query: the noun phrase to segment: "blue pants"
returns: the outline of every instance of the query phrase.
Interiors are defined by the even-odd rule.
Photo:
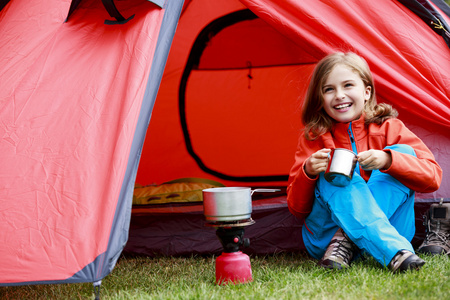
[[[352,180],[348,186],[342,187],[333,186],[325,180],[323,172],[320,174],[315,191],[315,199],[311,213],[306,219],[302,231],[304,243],[309,254],[317,259],[321,258],[337,229],[341,228],[358,247],[371,255],[383,266],[387,266],[398,251],[405,249],[414,252],[411,241],[415,233],[414,200],[414,192],[389,175],[374,169],[367,184],[359,174],[355,172]],[[409,145],[394,145],[385,148],[416,156],[414,151]]]

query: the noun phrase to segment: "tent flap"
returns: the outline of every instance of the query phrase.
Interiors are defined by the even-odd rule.
[[[171,1],[163,8],[145,0],[121,1],[116,8],[125,16],[136,15],[125,24],[111,26],[103,23],[109,16],[102,4],[94,0],[80,2],[67,21],[65,19],[72,3],[54,0],[31,4],[27,1],[14,0],[0,14],[1,47],[0,66],[1,98],[0,150],[2,154],[0,176],[0,201],[3,208],[0,213],[0,266],[0,285],[69,282],[92,282],[100,280],[110,272],[127,241],[134,184],[142,143],[183,2]]]

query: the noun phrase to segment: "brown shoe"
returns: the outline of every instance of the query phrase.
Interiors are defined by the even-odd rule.
[[[450,203],[442,203],[442,201],[438,204],[432,204],[426,215],[424,217],[424,224],[426,227],[426,235],[425,239],[419,248],[417,252],[432,255],[445,254],[450,255]]]
[[[353,243],[343,231],[342,229],[339,229],[333,237],[328,246],[324,255],[318,264],[324,268],[333,269],[341,269],[349,267],[354,254],[358,251],[358,247]]]
[[[400,250],[394,257],[391,261],[389,265],[389,267],[393,273],[402,272],[404,272],[408,270],[419,270],[425,263],[426,262],[413,253],[407,250]]]

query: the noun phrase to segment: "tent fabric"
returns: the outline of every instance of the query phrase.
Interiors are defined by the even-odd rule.
[[[146,0],[134,0],[117,3],[118,10],[126,16],[135,15],[133,19],[124,24],[108,25],[104,23],[110,16],[100,2],[91,0],[82,1],[66,21],[71,2],[58,0],[35,1],[13,0],[0,11],[1,52],[0,65],[1,140],[0,200],[2,208],[0,214],[0,285],[71,282],[97,282],[106,276],[113,268],[127,240],[135,176],[146,129],[182,5],[182,1],[167,1],[162,8]]]
[[[446,132],[450,126],[449,90],[449,68],[450,64],[449,53],[441,37],[435,34],[412,12],[402,5],[393,1],[382,1],[374,3],[364,2],[353,5],[349,2],[332,3],[327,1],[317,2],[317,6],[310,3],[299,3],[295,1],[281,2],[277,5],[268,6],[266,2],[275,3],[271,1],[247,1],[243,1],[254,12],[267,22],[294,40],[303,43],[299,38],[307,36],[318,57],[336,50],[348,50],[357,52],[367,59],[375,76],[377,87],[377,94],[380,101],[389,101],[402,111],[404,120],[423,120],[422,126],[434,131]],[[307,12],[309,18],[305,18],[291,12]],[[327,15],[327,20],[320,19],[320,14]],[[285,26],[286,20],[290,21],[290,26]],[[264,19],[268,14],[272,17]],[[308,33],[304,34],[307,27]]]
[[[450,138],[447,133],[450,126],[450,52],[443,37],[404,4],[420,2],[423,7],[433,7],[441,19],[450,24],[449,19],[439,1],[345,1],[319,0],[300,1],[256,0],[167,0],[160,6],[144,0],[116,1],[117,9],[128,21],[123,24],[104,22],[112,18],[100,1],[80,0],[73,11],[69,0],[24,1],[14,0],[7,3],[0,12],[0,71],[0,149],[1,153],[0,188],[0,285],[67,282],[98,282],[111,271],[127,240],[129,227],[139,212],[130,213],[135,178],[140,185],[159,184],[179,178],[192,177],[216,180],[228,186],[284,186],[292,163],[298,137],[302,128],[299,115],[302,98],[315,63],[325,55],[335,51],[354,51],[366,58],[374,74],[378,100],[392,104],[399,110],[401,119],[429,146],[444,170],[444,180],[439,190],[432,194],[417,195],[417,204],[426,204],[441,198],[449,201]],[[264,204],[273,209],[259,227],[248,228],[269,235],[272,223],[286,224],[286,232],[298,231],[299,221],[288,214],[284,196]],[[276,252],[280,244],[286,248],[301,246],[301,240],[292,241],[287,238],[282,241],[257,244],[259,249]],[[144,232],[155,237],[166,229],[160,217],[159,230]],[[192,207],[184,206],[176,208],[187,217]],[[141,214],[144,219],[156,211]]]
[[[431,194],[417,194],[415,206],[416,232],[413,243],[416,247],[423,241],[425,233],[422,217],[430,204],[439,200],[450,201],[449,171],[449,100],[450,52],[441,33],[413,11],[412,6],[419,2],[435,8],[440,18],[449,24],[445,3],[438,1],[339,1],[238,1],[216,0],[212,6],[209,1],[193,0],[185,2],[160,88],[147,135],[136,181],[142,184],[157,184],[177,178],[190,176],[213,179],[230,186],[284,186],[302,128],[299,109],[312,71],[318,60],[328,53],[335,51],[353,51],[365,56],[374,72],[378,101],[393,104],[400,112],[400,117],[429,147],[444,170],[444,179],[439,191]],[[221,248],[213,229],[206,227],[201,205],[169,205],[165,206],[133,207],[129,240],[124,250],[126,253],[155,256],[219,253]],[[278,195],[264,201],[254,198],[252,218],[257,222],[246,229],[245,236],[250,239],[250,247],[243,250],[248,253],[263,254],[304,249],[299,233],[302,221],[292,217],[287,207],[285,196]]]
[[[338,50],[357,52],[366,58],[374,74],[378,101],[390,103],[399,110],[400,116],[426,143],[432,150],[444,170],[444,178],[448,177],[449,163],[449,154],[441,145],[449,145],[448,130],[450,126],[450,93],[448,88],[450,83],[450,52],[441,36],[432,31],[430,27],[405,6],[394,1],[381,1],[374,3],[356,1],[355,6],[349,2],[329,3],[322,1],[313,9],[311,3],[283,2],[268,6],[266,1],[245,1],[243,3],[272,26],[298,43],[305,43],[298,37],[304,37],[305,28],[308,28],[309,43],[316,48],[316,53],[328,53]],[[444,179],[440,190],[433,195],[419,195],[419,198],[450,198],[450,182]],[[303,18],[292,12],[307,12],[308,18]],[[447,15],[441,13],[440,18],[447,23],[449,19]],[[420,1],[425,7],[433,5],[427,1]],[[320,19],[319,13],[328,16],[326,20]],[[412,4],[407,1],[400,1],[404,4]],[[324,48],[324,36],[326,36],[326,44]],[[270,14],[271,18],[264,18]],[[290,26],[286,25],[288,19]]]
[[[280,181],[288,179],[281,170],[273,171],[273,175],[255,176],[247,175],[256,170],[268,167],[271,161],[267,160],[263,163],[255,158],[251,160],[244,155],[240,145],[245,145],[246,151],[263,153],[267,141],[264,137],[242,134],[243,127],[248,132],[260,130],[262,125],[265,134],[272,136],[271,143],[277,145],[283,145],[284,136],[276,134],[279,127],[272,127],[271,121],[282,120],[285,110],[269,110],[270,103],[263,105],[244,106],[249,96],[254,97],[251,93],[255,91],[261,93],[258,82],[261,77],[260,69],[265,68],[265,78],[273,78],[270,82],[264,81],[266,97],[282,84],[276,79],[282,70],[296,68],[300,65],[309,65],[312,60],[306,55],[299,56],[301,49],[247,10],[240,10],[215,20],[202,30],[193,46],[181,79],[179,98],[181,124],[188,152],[202,169],[222,179],[242,181]],[[214,96],[214,103],[208,103],[207,113],[198,118],[198,111],[205,111],[204,101],[190,101],[191,98],[198,99],[196,92],[203,89],[204,82],[202,78],[208,79],[208,86],[214,87],[204,93],[218,89],[226,82],[230,84],[229,79],[219,75],[218,70],[224,73],[236,72],[246,74],[246,80],[233,90],[232,96],[226,93],[219,95],[206,94],[202,96],[205,100]],[[221,160],[216,159],[218,155],[229,158]],[[267,49],[266,53],[255,49]],[[214,145],[215,149],[211,152],[210,145]],[[271,68],[270,75],[266,69]],[[230,158],[235,159],[231,165]],[[238,170],[230,169],[237,166]],[[234,101],[228,101],[229,96]]]
[[[427,144],[444,170],[444,179],[440,189],[432,194],[417,195],[417,199],[449,199],[450,191],[449,175],[450,159],[448,130],[450,126],[450,52],[443,38],[410,9],[398,1],[294,1],[246,0],[239,1],[221,0],[212,5],[208,1],[192,0],[185,7],[181,16],[148,131],[137,176],[137,182],[144,185],[163,182],[182,177],[197,177],[218,180],[229,186],[260,186],[285,185],[301,129],[300,116],[301,100],[306,90],[309,78],[316,62],[327,54],[336,51],[353,51],[366,58],[374,74],[378,101],[392,104],[399,112],[399,118]],[[448,15],[440,12],[440,17],[448,23]],[[258,18],[243,17],[254,13]],[[252,13],[240,13],[248,9]],[[272,59],[282,56],[283,60]]]
[[[450,8],[447,4],[447,3],[441,0],[433,0],[431,1],[438,11],[442,11],[443,12],[442,14],[448,18],[450,18]],[[447,36],[450,34],[447,30]],[[447,25],[449,25],[448,23]]]
[[[444,18],[432,4],[434,2],[422,1],[408,1],[398,0],[403,4],[411,10],[417,15],[437,33],[442,36],[442,37],[450,48],[450,33],[449,35],[450,28]],[[450,14],[446,11],[445,7],[441,1],[434,1],[436,6],[441,9],[445,9],[444,11],[448,17]]]

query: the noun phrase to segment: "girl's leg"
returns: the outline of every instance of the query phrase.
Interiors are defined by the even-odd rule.
[[[303,238],[308,251],[314,258],[321,258],[332,237],[338,228],[342,228],[358,247],[365,250],[383,265],[387,265],[398,251],[404,249],[414,252],[407,238],[400,234],[391,224],[385,212],[385,207],[391,208],[396,206],[395,203],[407,203],[411,196],[409,190],[402,185],[403,189],[391,184],[377,194],[376,200],[367,184],[357,173],[348,187],[336,187],[328,183],[321,173],[316,190],[316,199],[311,213],[306,220],[303,230]],[[403,210],[409,212],[409,209],[395,209],[389,218],[396,221],[397,225],[401,223],[399,216],[403,214]],[[383,199],[388,194],[392,197],[391,205],[382,205],[383,209],[378,205],[379,201],[384,204]],[[372,187],[376,189],[375,179]]]
[[[311,213],[306,219],[302,229],[302,233],[303,241],[308,252],[311,256],[319,260],[323,255],[334,234],[335,234],[339,227],[332,219],[330,210],[325,202],[321,200],[320,195],[316,187],[316,196]]]
[[[389,220],[392,226],[396,227],[396,230],[410,242],[414,236],[415,232],[414,198],[414,192],[402,184],[398,180],[387,174],[377,170],[372,172],[372,174],[367,184],[378,204]],[[386,149],[391,149],[395,151],[411,155],[416,156],[413,148],[408,145],[399,144],[399,145],[388,146]]]

